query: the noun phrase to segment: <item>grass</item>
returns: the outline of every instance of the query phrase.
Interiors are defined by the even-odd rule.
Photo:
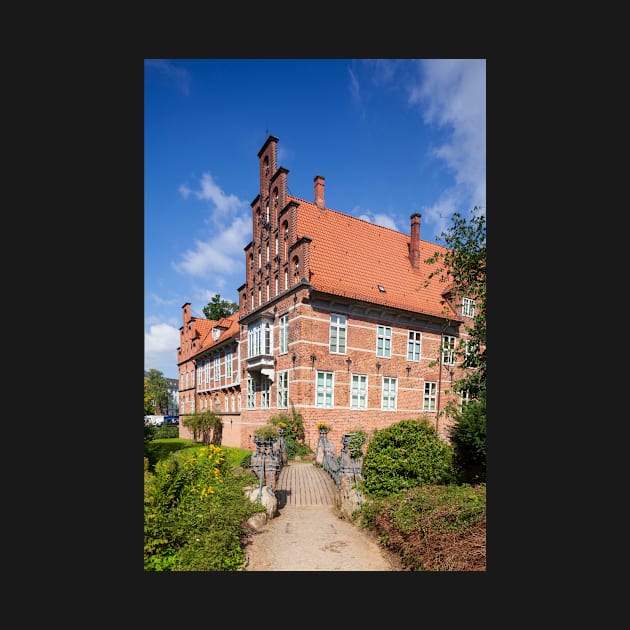
[[[190,439],[176,438],[166,438],[151,441],[147,446],[146,452],[149,462],[149,470],[153,471],[156,462],[167,457],[170,453],[181,451],[183,455],[188,456],[195,454],[204,446]],[[252,451],[238,448],[221,446],[226,452],[226,460],[231,467],[240,465],[242,460],[247,456],[252,454]]]

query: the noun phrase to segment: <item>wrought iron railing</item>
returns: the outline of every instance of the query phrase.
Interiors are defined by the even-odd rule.
[[[339,491],[347,491],[348,486],[353,486],[356,490],[358,503],[360,506],[361,500],[359,484],[362,478],[362,471],[363,457],[355,458],[349,449],[351,434],[343,434],[342,439],[342,449],[339,456],[336,455],[336,451],[332,443],[328,438],[328,432],[324,430],[320,430],[319,438],[317,448],[322,454],[321,459],[321,464],[323,468],[331,477],[335,483]]]
[[[259,480],[259,495],[262,494],[262,487],[266,485],[275,492],[277,485],[280,472],[287,459],[286,442],[284,436],[284,429],[280,428],[279,434],[279,438],[266,438],[254,436],[253,440],[256,447],[250,461],[250,468],[257,476]]]

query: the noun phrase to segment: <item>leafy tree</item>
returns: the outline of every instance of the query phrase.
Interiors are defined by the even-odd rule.
[[[465,326],[469,336],[468,355],[465,354],[463,345],[456,349],[457,355],[462,358],[462,367],[471,369],[467,370],[463,378],[453,383],[458,391],[467,390],[473,399],[485,399],[486,379],[486,225],[485,216],[476,205],[472,214],[472,218],[468,221],[458,213],[454,213],[451,226],[446,232],[442,232],[440,239],[444,241],[447,249],[442,252],[436,252],[424,262],[431,264],[437,263],[437,268],[428,275],[425,286],[436,276],[440,282],[452,281],[454,285],[453,293],[457,298],[470,297],[475,300],[475,312],[472,326]]]
[[[207,319],[214,320],[218,320],[229,316],[235,313],[238,309],[238,304],[226,300],[222,300],[220,294],[215,294],[207,305],[202,309]]]
[[[450,437],[454,450],[453,462],[456,475],[460,483],[467,483],[474,484],[486,482],[486,416],[485,397],[479,400],[473,400],[465,404],[461,413],[457,413],[455,417],[455,423],[450,430]]]
[[[154,369],[149,369],[145,381],[148,381],[148,386],[145,385],[145,393],[148,389],[153,404],[159,415],[163,415],[168,409],[169,398],[168,387],[168,382],[161,371]],[[145,401],[146,399],[146,392],[145,394]]]
[[[472,326],[465,326],[469,336],[468,355],[462,345],[455,351],[462,360],[461,367],[468,368],[462,378],[454,382],[453,386],[456,391],[468,391],[471,401],[466,403],[461,411],[454,401],[449,401],[445,412],[456,421],[449,432],[454,449],[454,466],[460,481],[471,482],[485,481],[486,467],[486,360],[487,356],[486,335],[486,227],[485,216],[475,207],[471,218],[468,222],[457,213],[453,215],[453,225],[441,235],[448,249],[444,252],[437,252],[425,262],[438,264],[438,268],[429,275],[426,285],[436,275],[441,282],[452,281],[454,285],[453,293],[460,298],[467,296],[475,299],[475,312]]]
[[[188,416],[182,420],[182,424],[188,428],[193,433],[193,440],[200,441],[206,445],[212,444],[217,446],[221,445],[223,424],[220,416],[210,409],[205,411],[196,413]]]
[[[149,388],[149,381],[146,377],[144,380],[144,415],[155,415],[155,408],[153,402],[153,396]]]

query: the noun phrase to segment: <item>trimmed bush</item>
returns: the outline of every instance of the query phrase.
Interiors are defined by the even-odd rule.
[[[366,493],[376,496],[385,496],[421,485],[446,484],[454,480],[452,461],[452,448],[439,437],[432,423],[425,418],[404,420],[389,427],[376,431],[369,443],[363,464],[363,477],[362,488]]]

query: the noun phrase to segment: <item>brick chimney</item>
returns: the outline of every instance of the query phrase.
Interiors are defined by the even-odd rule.
[[[183,323],[184,325],[188,323],[191,319],[191,305],[189,301],[182,306]]]
[[[324,186],[324,177],[317,175],[314,179],[314,202],[317,207],[321,209],[325,209]]]
[[[420,222],[421,216],[418,212],[411,215],[411,237],[410,242],[409,257],[412,267],[419,268],[420,264]]]

